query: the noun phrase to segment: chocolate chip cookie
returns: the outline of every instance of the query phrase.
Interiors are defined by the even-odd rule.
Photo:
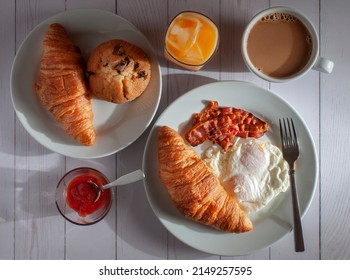
[[[151,77],[151,68],[149,60],[144,51],[138,47],[124,40],[114,39],[101,44],[94,49],[89,58],[87,64],[87,75],[91,91],[94,96],[107,101],[115,103],[123,103],[131,101],[137,98],[144,92],[148,85]]]

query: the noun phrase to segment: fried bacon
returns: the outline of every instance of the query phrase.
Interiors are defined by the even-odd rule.
[[[267,123],[254,116],[253,114],[242,109],[227,107],[219,107],[217,101],[209,101],[209,103],[205,109],[200,113],[194,114],[193,119],[192,128],[186,133],[185,138],[192,146],[196,146],[202,143],[206,140],[209,140],[221,146],[225,151],[232,145],[232,141],[235,136],[245,138],[249,137],[258,138],[264,135],[269,127]]]

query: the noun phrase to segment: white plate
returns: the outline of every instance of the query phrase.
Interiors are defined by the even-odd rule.
[[[186,93],[171,104],[162,114],[155,123],[150,133],[145,150],[143,160],[143,169],[146,175],[145,188],[151,206],[156,215],[165,227],[176,237],[188,245],[205,252],[220,255],[243,255],[271,245],[291,231],[293,222],[290,190],[278,196],[267,206],[250,217],[254,224],[254,228],[251,232],[239,234],[221,232],[212,228],[192,221],[184,217],[177,211],[159,177],[157,132],[160,126],[167,125],[178,131],[183,136],[187,126],[191,123],[192,114],[203,110],[208,100],[217,100],[220,106],[230,106],[245,109],[268,122],[271,128],[261,139],[268,141],[280,147],[278,119],[282,117],[292,117],[296,128],[300,145],[300,157],[297,163],[297,172],[296,179],[298,190],[301,214],[305,214],[312,200],[316,187],[318,174],[317,153],[311,135],[305,123],[296,111],[281,98],[269,91],[248,83],[242,82],[229,81],[225,82],[217,82],[202,86]],[[203,145],[195,149],[200,154],[203,149]]]
[[[29,134],[44,146],[53,151],[70,157],[81,158],[96,158],[109,155],[123,149],[136,140],[145,130],[153,118],[158,107],[161,95],[161,73],[157,58],[148,40],[130,23],[121,17],[109,12],[98,10],[74,10],[57,14],[36,26],[23,42],[18,51],[13,64],[11,79],[11,89],[13,105],[19,119]],[[91,147],[82,146],[73,139],[65,134],[52,117],[41,105],[32,88],[36,80],[39,69],[43,49],[42,44],[44,36],[50,24],[55,22],[61,23],[66,29],[72,41],[79,46],[85,59],[87,59],[92,50],[102,42],[116,38],[123,39],[140,47],[147,53],[151,64],[151,78],[150,83],[145,92],[137,99],[132,102],[118,105],[99,100],[93,98],[94,123],[97,135],[95,145]]]

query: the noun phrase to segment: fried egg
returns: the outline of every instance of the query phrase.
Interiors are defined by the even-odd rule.
[[[284,159],[282,153],[279,148],[270,143],[252,138],[245,139],[237,138],[233,146],[225,152],[219,147],[214,145],[206,150],[204,154],[204,160],[218,177],[225,188],[227,192],[235,195],[242,205],[246,208],[248,213],[252,213],[256,212],[264,207],[280,193],[286,191],[289,185],[288,164]]]

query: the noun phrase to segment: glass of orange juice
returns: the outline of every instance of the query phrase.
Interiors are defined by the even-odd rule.
[[[200,13],[191,11],[186,11],[179,14],[172,20],[167,30],[165,41],[164,56],[170,61],[186,69],[194,71],[200,70],[216,52],[219,41],[218,29],[214,22],[206,16]]]

